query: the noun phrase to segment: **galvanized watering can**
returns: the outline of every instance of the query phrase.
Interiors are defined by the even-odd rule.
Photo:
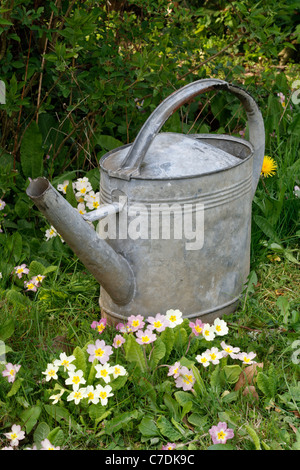
[[[113,150],[101,158],[100,208],[83,216],[62,197],[44,177],[31,182],[26,192],[100,284],[100,305],[102,314],[112,323],[126,320],[127,316],[140,314],[146,317],[174,308],[182,311],[184,317],[199,318],[209,323],[216,317],[233,311],[237,306],[249,272],[251,216],[252,200],[260,175],[264,154],[264,123],[256,102],[247,92],[240,88],[218,79],[205,79],[190,84],[172,94],[160,104],[147,120],[133,143]],[[238,97],[246,111],[249,127],[250,143],[242,139],[225,135],[204,134],[188,136],[176,133],[158,133],[169,116],[182,105],[200,94],[211,90],[223,90]],[[87,221],[99,220],[97,231]]]

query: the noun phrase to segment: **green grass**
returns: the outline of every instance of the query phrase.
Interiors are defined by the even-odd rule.
[[[13,349],[8,355],[10,362],[22,364],[19,376],[23,379],[18,392],[7,398],[11,385],[1,377],[0,403],[1,407],[0,432],[1,447],[8,444],[2,433],[9,431],[11,424],[23,422],[25,410],[40,406],[40,413],[26,437],[25,445],[31,447],[43,423],[47,425],[57,445],[67,449],[150,449],[154,452],[167,442],[176,441],[178,449],[208,449],[212,444],[208,429],[222,420],[235,430],[235,438],[227,443],[235,449],[247,450],[260,447],[264,449],[299,449],[299,433],[298,429],[299,411],[299,365],[292,363],[293,343],[299,336],[299,319],[296,314],[299,310],[299,267],[284,260],[275,262],[262,263],[256,271],[257,283],[249,288],[239,308],[224,319],[228,322],[229,333],[223,340],[246,351],[254,351],[257,355],[257,362],[263,363],[262,373],[266,382],[259,386],[254,382],[258,399],[234,390],[235,384],[221,379],[217,372],[217,366],[211,366],[207,369],[197,366],[207,390],[202,398],[196,393],[192,398],[192,408],[184,410],[182,403],[175,398],[180,389],[174,387],[174,380],[168,376],[166,367],[150,368],[141,373],[135,362],[126,361],[120,349],[116,360],[126,366],[128,377],[126,384],[117,391],[107,406],[90,415],[86,407],[64,402],[63,406],[70,414],[75,424],[71,425],[63,418],[50,416],[46,406],[52,403],[49,399],[51,384],[45,382],[42,372],[63,350],[70,354],[78,346],[84,350],[87,344],[94,341],[99,336],[90,327],[91,322],[100,318],[98,303],[99,286],[88,273],[84,273],[81,266],[73,262],[60,273],[47,281],[30,306],[16,306],[2,300],[2,325],[9,320],[14,320],[14,333],[4,342]],[[183,357],[186,346],[184,337],[178,347],[173,350],[166,363],[170,365]],[[114,327],[107,327],[101,337],[110,345],[116,332]],[[193,360],[200,346],[192,340],[186,359]],[[289,311],[287,316],[278,303],[282,295],[286,298]],[[267,387],[273,387],[273,392],[269,395]]]

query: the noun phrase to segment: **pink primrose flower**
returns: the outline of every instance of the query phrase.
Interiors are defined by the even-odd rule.
[[[169,376],[174,376],[174,378],[175,378],[179,377],[181,365],[179,361],[177,363],[176,361],[174,365],[169,367],[168,377]]]
[[[169,326],[169,322],[164,315],[162,315],[159,313],[157,313],[155,317],[154,317],[151,316],[147,318],[147,321],[151,324],[147,327],[153,329],[154,329],[159,332],[161,332],[165,330],[165,328]]]
[[[37,291],[38,285],[31,280],[29,281],[24,281],[24,288],[26,288],[26,291],[30,291],[35,292]]]
[[[116,335],[114,338],[113,342],[113,346],[114,348],[118,348],[122,346],[121,345],[125,342],[125,340],[122,335]]]
[[[91,329],[92,328],[98,331],[99,335],[100,334],[104,331],[106,327],[107,320],[108,319],[104,318],[99,321],[93,321],[91,325]]]
[[[225,444],[227,440],[232,438],[234,437],[234,433],[232,429],[228,428],[227,427],[227,423],[225,422],[219,422],[217,426],[211,426],[213,427],[209,430],[209,434],[211,435],[212,440],[214,444]]]
[[[179,376],[176,377],[175,381],[175,385],[177,388],[181,388],[185,391],[190,390],[192,390],[193,386],[195,382],[195,378],[191,369],[190,371],[187,367],[183,366],[184,367],[181,367],[179,372]]]
[[[204,324],[200,319],[196,319],[195,324],[194,322],[190,322],[189,325],[192,329],[192,332],[197,336],[199,336],[203,331]]]
[[[18,446],[20,440],[24,439],[25,437],[25,432],[21,430],[21,426],[19,425],[13,424],[11,430],[9,433],[4,433],[5,437],[6,437],[11,440],[10,445],[14,447],[14,446]]]
[[[143,316],[139,315],[133,316],[135,315],[131,315],[128,319],[128,325],[131,329],[134,332],[139,330],[143,328],[145,324]]]
[[[21,279],[24,274],[28,274],[29,273],[29,269],[28,269],[26,264],[24,264],[14,267],[14,271],[13,272]]]
[[[7,377],[8,378],[8,382],[12,383],[14,382],[16,377],[16,373],[18,372],[21,367],[21,365],[14,365],[11,363],[7,363],[5,367],[6,367],[6,370],[3,371],[2,374],[3,377]]]
[[[152,330],[148,328],[145,331],[139,330],[136,332],[136,340],[139,344],[143,345],[145,344],[149,344],[155,341],[157,337],[156,334],[153,333]]]
[[[176,448],[176,444],[174,443],[167,443],[167,444],[162,446],[162,450],[172,450]]]
[[[132,331],[132,329],[130,325],[128,324],[124,325],[123,323],[118,323],[116,326],[117,331],[120,331],[122,333],[128,333]]]
[[[93,362],[96,358],[97,359],[102,363],[100,364],[104,364],[109,361],[109,357],[112,353],[112,347],[107,345],[106,344],[104,340],[99,340],[97,339],[95,343],[96,344],[89,344],[87,348],[87,352],[90,354],[89,358],[89,362]]]

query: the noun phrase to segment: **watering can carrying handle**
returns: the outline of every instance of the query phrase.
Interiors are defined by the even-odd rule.
[[[249,126],[249,140],[254,149],[253,164],[253,179],[252,186],[254,195],[261,171],[264,155],[265,140],[264,123],[261,113],[255,101],[248,92],[239,87],[218,79],[202,79],[194,82],[183,87],[169,96],[157,107],[144,124],[131,147],[121,167],[118,172],[118,176],[125,179],[129,179],[140,174],[140,166],[149,147],[154,138],[158,133],[165,122],[175,111],[185,103],[200,94],[213,90],[225,90],[230,92],[237,96],[243,105],[246,112]]]

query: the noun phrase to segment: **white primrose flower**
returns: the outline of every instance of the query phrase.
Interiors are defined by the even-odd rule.
[[[86,383],[86,381],[83,377],[83,371],[79,369],[80,370],[70,370],[68,371],[69,377],[65,382],[66,385],[72,385],[74,391],[78,391],[80,385]]]
[[[215,330],[214,326],[207,323],[205,323],[203,327],[202,334],[204,338],[208,341],[212,341],[215,337]]]
[[[195,359],[201,364],[205,367],[208,367],[210,363],[210,357],[207,351],[206,351],[201,354],[202,355],[197,355]]]
[[[57,367],[62,366],[64,367],[64,371],[68,370],[73,371],[75,370],[75,365],[70,363],[72,363],[75,359],[75,355],[67,356],[65,352],[64,352],[60,354],[59,359],[54,360],[54,365],[59,366]]]
[[[215,333],[220,336],[224,336],[225,335],[228,333],[228,329],[227,324],[225,321],[218,318],[216,318],[213,325],[215,329]]]
[[[221,342],[221,346],[223,349],[223,357],[226,357],[228,354],[232,359],[238,358],[238,353],[240,352],[240,348],[236,347],[232,347],[231,345],[227,345],[224,341]]]
[[[97,371],[95,378],[101,378],[103,379],[105,383],[109,383],[111,380],[110,374],[114,373],[113,372],[113,370],[109,363],[105,363],[104,365],[100,364],[95,365],[95,368]]]
[[[209,348],[206,352],[209,356],[210,357],[210,361],[215,365],[219,363],[221,358],[223,357],[223,355],[222,351],[219,351],[217,347],[212,347],[209,351]]]
[[[60,392],[49,397],[52,401],[53,399],[52,404],[57,404],[60,399],[66,390],[64,389],[62,389],[59,391]]]
[[[84,196],[84,199],[88,208],[92,210],[95,209],[97,209],[100,205],[100,194],[99,192],[95,193],[94,191],[90,191],[89,193]]]
[[[82,399],[85,398],[84,393],[85,389],[80,389],[78,388],[77,390],[73,390],[69,395],[68,394],[67,401],[74,401],[74,402],[76,405],[79,404]]]
[[[54,446],[48,439],[45,439],[41,441],[41,446],[42,446],[40,450],[60,450],[60,448],[59,446],[55,447]]]
[[[240,352],[237,356],[242,362],[243,360],[243,364],[251,365],[252,364],[257,362],[252,360],[256,357],[256,353],[252,352],[248,353],[244,352]]]
[[[114,378],[117,378],[119,376],[123,376],[127,375],[127,373],[126,369],[122,366],[118,364],[115,364],[117,365],[111,367],[111,373],[112,373]]]
[[[52,225],[49,230],[48,228],[45,233],[45,236],[47,241],[51,238],[56,237],[58,234],[56,230]]]
[[[109,396],[110,397],[113,396],[113,393],[111,393],[112,388],[109,384],[104,387],[100,385],[97,385],[95,391],[97,395],[101,401],[101,405],[103,406],[107,405]]]
[[[63,193],[64,194],[66,194],[67,187],[69,183],[69,180],[65,180],[62,184],[58,184],[57,186],[57,190]]]
[[[51,363],[48,363],[46,370],[41,373],[45,375],[46,375],[46,380],[47,382],[51,380],[52,379],[56,380],[58,379],[57,372],[59,367],[58,366]]]
[[[85,215],[86,211],[85,204],[82,202],[81,202],[77,205],[77,209],[79,213],[83,215],[84,213]]]
[[[80,202],[84,202],[80,199],[82,198],[84,201],[84,196],[89,192],[93,190],[91,184],[86,176],[83,178],[79,178],[75,183],[75,196]]]
[[[173,328],[183,322],[182,313],[180,310],[176,309],[176,310],[171,309],[167,311],[165,316],[169,323],[169,327]]]
[[[92,385],[88,385],[85,389],[81,389],[82,392],[84,396],[84,398],[87,398],[89,403],[97,404],[98,403],[100,399],[98,395],[95,392],[94,386]]]
[[[50,241],[48,240],[57,236],[61,239],[62,243],[64,243],[64,241],[61,236],[56,230],[55,227],[51,226],[50,229],[48,229],[46,230],[45,235],[46,241]]]

